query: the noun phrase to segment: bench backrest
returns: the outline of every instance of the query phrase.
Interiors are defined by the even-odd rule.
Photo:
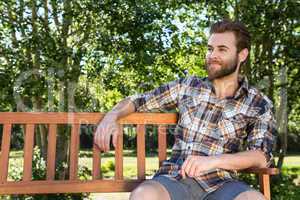
[[[97,147],[93,146],[93,157],[92,180],[86,181],[78,180],[77,176],[78,170],[79,140],[80,124],[96,124],[104,117],[103,113],[31,113],[20,113],[2,112],[0,115],[0,124],[3,124],[3,129],[1,145],[0,164],[0,194],[25,194],[48,193],[67,193],[90,192],[128,192],[135,188],[139,183],[145,179],[145,124],[158,125],[158,151],[159,163],[166,159],[166,144],[166,126],[172,124],[176,124],[177,120],[177,115],[172,113],[135,113],[119,120],[119,131],[123,131],[123,125],[128,124],[132,124],[136,125],[137,133],[137,179],[133,180],[123,180],[123,134],[119,134],[117,147],[115,150],[115,175],[114,180],[103,180],[100,175],[101,165],[101,153]],[[21,181],[7,181],[8,171],[11,134],[13,124],[25,124],[24,154],[23,177]],[[70,164],[69,169],[69,180],[54,180],[55,176],[56,142],[57,126],[61,124],[71,124]],[[44,124],[48,125],[47,169],[45,180],[32,180],[32,167],[34,136],[34,132],[36,124]]]

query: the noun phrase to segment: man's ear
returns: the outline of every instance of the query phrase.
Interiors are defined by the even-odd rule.
[[[247,48],[242,49],[238,54],[239,60],[242,64],[247,58],[249,53],[249,52]]]

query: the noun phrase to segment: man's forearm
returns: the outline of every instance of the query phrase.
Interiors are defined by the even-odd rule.
[[[134,112],[135,112],[135,107],[133,103],[127,98],[119,102],[112,110],[107,113],[107,115],[110,115],[108,116],[116,119],[114,120],[116,120],[123,117],[128,115]]]
[[[267,163],[266,158],[264,155],[264,153],[258,150],[254,150],[252,151],[246,151],[233,154],[224,154],[217,156],[216,157],[216,162],[217,168],[220,168],[228,170],[238,170],[250,168],[260,168],[267,167]]]
[[[110,148],[110,139],[112,135],[113,137],[113,144],[115,148],[117,145],[118,134],[120,133],[119,128],[117,122],[118,119],[125,116],[135,112],[135,107],[133,103],[128,99],[125,99],[120,102],[109,112],[102,118],[95,132],[94,141],[95,145],[99,147],[99,149],[105,152],[107,152]]]

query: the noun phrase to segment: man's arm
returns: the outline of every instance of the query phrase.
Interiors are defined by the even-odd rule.
[[[94,137],[94,142],[99,148],[101,150],[105,152],[109,150],[110,139],[112,135],[113,137],[113,143],[114,147],[116,147],[117,141],[118,127],[117,120],[130,114],[134,112],[135,112],[135,107],[133,103],[127,98],[117,104],[111,111],[106,114],[97,127]]]
[[[249,150],[251,151],[246,151],[233,154],[225,154],[217,156],[216,157],[217,161],[217,165],[220,168],[228,170],[240,170],[250,168],[262,168],[267,167],[267,161],[265,156],[263,152],[259,150]]]
[[[143,94],[135,95],[125,99],[119,103],[109,112],[105,116],[101,121],[97,128],[95,133],[94,142],[101,150],[105,152],[109,150],[110,139],[113,135],[113,142],[114,146],[116,146],[118,130],[117,120],[134,112],[148,112],[152,110],[158,109],[176,107],[181,83],[184,79],[179,79],[163,85],[151,91],[147,92]]]
[[[263,152],[259,150],[253,150],[249,151],[240,152],[232,154],[225,154],[214,156],[188,156],[184,163],[183,163],[181,171],[181,175],[184,177],[187,175],[191,177],[196,177],[200,175],[204,172],[210,170],[214,169],[219,168],[227,170],[238,170],[250,168],[260,168],[267,167],[267,163],[266,158]]]

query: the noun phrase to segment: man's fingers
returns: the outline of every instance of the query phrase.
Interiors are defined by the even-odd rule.
[[[193,159],[192,162],[190,164],[189,173],[188,171],[189,176],[194,177],[195,175],[196,167],[197,167],[195,162],[194,161]]]
[[[97,136],[98,140],[98,143],[101,151],[102,149],[103,151],[103,141],[104,137],[103,132],[99,127],[97,134],[98,134],[98,138]]]
[[[105,152],[110,150],[110,143],[111,137],[113,134],[113,143],[115,147],[117,144],[117,138],[119,129],[117,128],[119,127],[116,122],[116,121],[104,118],[97,127],[94,136],[94,142],[100,149],[100,150]]]
[[[189,155],[183,164],[182,168],[186,174],[190,176],[189,171],[190,171],[192,158],[191,158]]]
[[[180,173],[183,179],[187,178],[186,177],[186,174],[184,170],[182,169],[181,168]]]
[[[97,127],[94,133],[94,143],[101,151],[100,137],[100,133],[98,127]]]
[[[193,176],[198,177],[201,173],[201,167],[197,166],[195,171],[195,175]]]
[[[110,142],[111,134],[110,133],[106,133],[105,135],[104,133],[104,150],[105,152],[109,151],[110,147]]]
[[[185,171],[188,176],[192,176],[191,173],[191,169],[193,164],[191,160],[187,163],[187,164],[185,168]]]
[[[119,134],[123,134],[119,132],[120,130],[119,129],[119,125],[118,124],[114,124],[113,129],[112,127],[113,142],[114,147],[116,148],[118,140],[118,138]]]
[[[113,136],[113,143],[115,149],[117,146],[118,134],[114,133]]]

